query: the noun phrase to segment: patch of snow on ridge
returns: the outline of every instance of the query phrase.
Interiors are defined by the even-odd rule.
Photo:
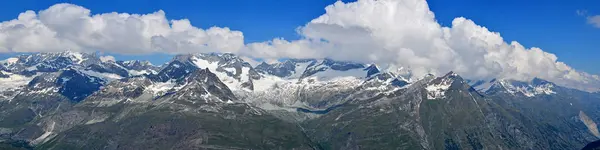
[[[308,61],[310,62],[298,63],[296,63],[294,71],[295,72],[288,77],[286,78],[292,79],[296,79],[300,78],[303,74],[304,72],[312,62]]]
[[[144,75],[153,74],[153,72],[149,72],[148,70],[143,70],[139,71],[135,70],[128,70],[128,73],[131,75],[135,76],[140,75]]]
[[[242,72],[240,76],[240,81],[243,83],[248,82],[250,81],[249,76],[250,68],[246,67],[242,67]]]
[[[212,72],[216,71],[216,70],[218,67],[218,62],[210,62],[206,60],[198,58],[199,57],[193,56],[191,59],[194,64],[199,68],[204,69],[208,68]]]
[[[66,53],[73,61],[74,62],[77,64],[81,64],[84,61],[83,54],[78,52],[67,51]]]
[[[426,87],[427,93],[427,98],[430,99],[438,99],[445,98],[445,94],[453,82],[454,80],[450,78],[441,78],[441,80],[439,83],[435,83],[431,84]]]
[[[327,104],[332,106],[337,104],[344,103],[343,98],[335,100],[331,99],[335,94],[341,91],[347,91],[352,90],[361,85],[363,81],[354,77],[340,78],[336,78],[335,80],[327,81],[316,81],[313,76],[312,79],[304,79],[299,81],[295,80],[287,80],[272,76],[264,75],[264,77],[259,80],[255,80],[255,87],[255,91],[246,94],[244,100],[245,101],[256,105],[266,110],[284,110],[292,112],[295,112],[297,108],[316,109],[305,100],[306,96],[314,96],[312,95],[304,95],[311,93],[318,93],[322,96],[320,100],[318,96],[310,99],[310,101],[318,101],[333,100],[331,104]]]
[[[227,73],[223,72],[217,71],[217,68],[219,68],[219,66],[218,62],[212,62],[202,59],[199,58],[195,56],[191,58],[191,60],[198,68],[205,69],[207,68],[219,78],[223,83],[227,85],[228,88],[233,91],[242,89],[246,89],[247,88],[243,88],[242,84],[245,82],[249,81],[249,77],[248,76],[250,68],[246,67],[243,67],[241,71],[242,71],[240,76],[241,78],[240,80],[236,79],[235,78],[228,75]]]
[[[234,68],[222,68],[228,72],[233,73],[231,74],[236,74],[236,69]]]
[[[146,90],[150,93],[154,94],[155,95],[161,95],[165,93],[169,90],[173,88],[177,84],[171,81],[166,81],[168,82],[158,82],[151,85],[146,88]]]
[[[543,85],[534,87],[534,89],[533,89],[536,94],[544,94],[548,95],[552,94],[556,94],[557,93],[552,90],[553,87],[555,87],[551,84],[545,84]]]
[[[426,87],[427,92],[428,90],[427,97],[429,99],[437,99],[444,98],[446,90],[450,87],[450,84],[433,84],[435,85],[430,85]]]
[[[536,86],[534,86],[530,84],[516,85],[512,84],[510,81],[506,80],[500,80],[499,83],[507,92],[511,94],[520,93],[528,97],[533,97],[537,95],[543,94],[548,95],[552,94],[556,94],[557,93],[553,91],[554,85],[549,83]],[[513,82],[517,82],[519,81],[515,81]]]
[[[254,91],[265,91],[269,89],[273,88],[278,84],[292,83],[291,82],[293,81],[285,80],[276,76],[268,75],[263,75],[263,77],[258,80],[254,80],[253,83],[254,87]]]
[[[92,76],[96,77],[101,78],[109,82],[115,80],[122,79],[123,77],[119,75],[111,73],[102,73],[94,71],[88,70],[79,70],[83,73]]]

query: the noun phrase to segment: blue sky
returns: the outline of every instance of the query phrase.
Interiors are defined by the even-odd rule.
[[[492,31],[500,32],[506,41],[518,41],[526,47],[539,47],[548,52],[556,54],[558,58],[576,69],[600,75],[600,67],[596,67],[600,62],[600,28],[596,28],[586,23],[585,17],[577,15],[576,10],[587,10],[588,14],[593,15],[600,14],[600,1],[588,0],[576,0],[572,1],[556,0],[534,0],[530,1],[510,0],[497,1],[465,0],[430,0],[428,2],[438,21],[444,26],[448,26],[455,17],[463,16],[474,21],[478,24],[486,27]],[[27,10],[39,11],[57,3],[66,2],[82,6],[92,10],[92,13],[121,12],[145,14],[163,9],[169,19],[189,19],[194,26],[204,28],[215,26],[226,27],[244,32],[245,43],[265,41],[279,36],[289,40],[299,38],[296,29],[324,13],[324,7],[335,2],[335,0],[260,0],[249,1],[245,0],[227,1],[201,0],[111,0],[98,1],[80,0],[63,1],[49,0],[19,0],[18,2],[12,1],[6,1],[0,2],[0,20],[4,21],[16,18],[18,14]],[[161,54],[145,55],[143,58],[151,59],[155,64],[171,59]],[[141,57],[114,54],[119,59],[132,59]],[[0,58],[5,58],[12,54],[1,54]]]

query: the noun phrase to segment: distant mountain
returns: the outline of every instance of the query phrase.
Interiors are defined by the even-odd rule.
[[[407,68],[389,66],[383,68],[376,64],[366,64],[328,59],[288,59],[278,63],[264,63],[254,66],[235,55],[214,53],[177,55],[165,65],[155,66],[148,62],[139,60],[121,61],[101,60],[97,55],[72,52],[21,55],[0,62],[0,131],[1,147],[16,147],[42,149],[286,149],[578,149],[600,138],[596,121],[600,120],[600,93],[593,93],[567,88],[539,78],[527,82],[508,79],[468,80],[453,72],[440,76],[429,75],[414,78]]]

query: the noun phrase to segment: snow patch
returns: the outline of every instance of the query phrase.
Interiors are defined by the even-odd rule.
[[[192,62],[199,68],[203,68],[202,69],[206,68],[210,70],[213,73],[229,88],[233,91],[237,90],[246,89],[242,87],[242,83],[250,81],[249,80],[249,76],[248,76],[250,68],[246,67],[243,67],[241,71],[240,80],[234,78],[228,75],[227,73],[223,72],[217,71],[217,68],[219,68],[219,66],[218,62],[212,62],[202,59],[199,58],[195,56],[191,58]]]
[[[553,84],[546,84],[535,86],[534,86],[530,84],[518,86],[512,84],[508,81],[506,80],[502,80],[498,82],[507,92],[511,94],[520,93],[528,97],[533,97],[537,95],[543,94],[548,95],[555,94],[557,93],[552,90],[554,88]]]
[[[265,91],[272,88],[279,83],[282,84],[288,83],[293,81],[285,80],[276,76],[268,75],[263,75],[263,77],[258,80],[254,80],[253,83],[254,87],[254,91]]]
[[[222,68],[228,72],[233,73],[231,74],[236,74],[236,69],[234,68]]]
[[[102,73],[94,71],[88,70],[81,70],[81,72],[90,76],[92,76],[96,77],[101,78],[109,82],[115,80],[121,79],[124,78],[119,75],[110,73]]]
[[[177,64],[173,64],[173,67],[178,68],[181,66]]]
[[[95,118],[86,122],[85,124],[87,125],[92,124],[103,122],[109,117],[103,117],[101,118]]]
[[[249,73],[250,69],[249,67],[242,67],[242,73],[240,75],[240,81],[243,83],[249,82],[250,81],[249,77]]]
[[[296,79],[300,78],[303,74],[304,72],[312,62],[305,62],[303,63],[296,63],[295,69],[293,74],[292,74],[288,77],[286,78],[291,79]]]
[[[83,58],[83,54],[78,52],[67,51],[66,53],[69,57],[70,58],[72,59],[74,63],[79,64],[81,64],[85,59]]]
[[[453,80],[449,78],[442,78],[441,82],[437,84],[433,84],[429,85],[426,87],[427,93],[427,98],[431,100],[432,99],[438,99],[445,98],[445,94],[453,82]]]
[[[128,73],[133,76],[143,75],[152,74],[152,73],[147,70],[143,70],[139,71],[135,70],[128,70]]]
[[[50,87],[52,88],[45,88],[40,90],[34,91],[29,92],[32,93],[36,93],[34,94],[45,93],[51,93],[49,92],[55,93],[59,91],[59,89],[54,87]]]
[[[169,90],[174,88],[176,85],[176,83],[172,81],[168,81],[166,82],[158,82],[151,85],[146,88],[146,92],[147,90],[150,94],[151,93],[156,96],[157,95],[161,95],[165,93]]]

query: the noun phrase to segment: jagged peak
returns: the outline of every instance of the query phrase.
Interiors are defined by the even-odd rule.
[[[445,76],[438,77],[429,81],[429,82],[425,88],[427,92],[427,99],[438,99],[445,98],[445,94],[447,90],[452,89],[458,89],[471,88],[464,80],[461,76],[456,73],[452,71],[451,71],[444,75]]]
[[[372,64],[370,65],[363,70],[367,71],[367,77],[370,77],[381,72],[379,68],[376,64]]]
[[[204,60],[210,63],[217,62],[218,65],[226,65],[233,64],[235,65],[240,64],[245,67],[252,67],[252,65],[248,62],[244,60],[240,57],[232,53],[216,53],[212,52],[214,53],[199,53],[181,54],[174,56],[174,58],[170,61],[190,62],[194,63],[192,62],[199,60]],[[204,66],[198,66],[201,67],[206,67]]]
[[[221,101],[226,102],[233,100],[237,100],[233,93],[225,83],[223,83],[215,73],[211,72],[209,68],[204,69],[198,69],[194,71],[188,76],[178,83],[183,87],[178,93],[178,95],[185,95],[188,93],[200,93],[200,96],[204,97],[206,101],[210,101],[206,98],[212,97],[216,98]]]
[[[211,72],[209,68],[205,68],[203,69],[198,69],[193,71],[185,78],[183,79],[187,80],[184,82],[199,81],[203,83],[206,83],[210,81],[219,80],[219,79],[215,74]]]
[[[465,82],[463,78],[459,75],[456,73],[452,71],[449,72],[443,76],[435,78],[429,82],[431,83],[438,84],[442,82],[448,83],[457,82],[455,81],[461,82]],[[428,76],[433,76],[435,75],[429,74],[425,76],[427,77]]]
[[[448,72],[448,73],[443,76],[445,77],[460,77],[458,74],[452,71]]]
[[[558,85],[543,79],[537,77],[528,81],[524,81],[512,79],[495,79],[490,81],[490,87],[484,92],[492,94],[499,92],[504,93],[508,93],[513,95],[517,94],[521,94],[528,97],[533,97],[541,94],[546,95],[555,94],[554,88]]]
[[[347,70],[354,69],[365,68],[365,66],[364,64],[351,61],[342,61],[334,60],[330,58],[326,58],[322,60],[322,64],[329,67],[334,70],[346,71]]]
[[[119,63],[123,65],[137,65],[150,66],[154,66],[150,61],[144,60],[129,60],[125,61],[117,61],[117,63]]]

